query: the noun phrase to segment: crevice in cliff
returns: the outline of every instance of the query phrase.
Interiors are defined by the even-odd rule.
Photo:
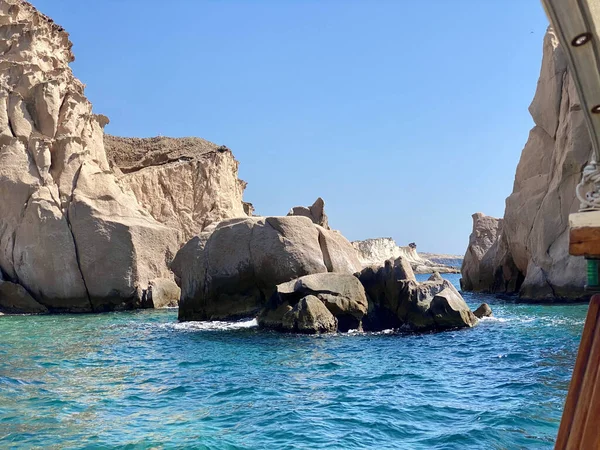
[[[256,288],[263,301],[265,300],[266,296],[261,287],[256,275],[256,266],[252,252],[252,243],[255,231],[256,224],[251,227],[250,236],[248,243],[248,251],[252,276],[253,281]],[[273,228],[266,220],[264,224],[270,226]]]
[[[547,274],[544,269],[540,267],[540,270],[544,278],[544,280],[547,285],[551,291],[552,292],[552,296],[554,299],[558,299],[558,297],[555,291],[554,287],[550,282],[548,278]]]
[[[85,290],[90,307],[90,311],[95,311],[86,280],[81,266],[80,254],[76,238],[72,226],[70,215],[70,203],[65,209],[63,214],[64,216],[74,244],[75,257]],[[75,174],[73,182],[73,189],[71,193],[70,199],[72,200],[78,181],[83,165],[82,163]]]
[[[28,207],[34,194],[38,191],[37,187],[36,189],[31,191],[24,205],[25,205],[21,211],[21,214],[18,223],[15,227],[12,234],[12,239],[11,260],[13,268],[13,271],[15,275],[15,283],[21,284],[18,273],[17,269],[17,265],[15,263],[15,258],[16,236],[18,231],[22,223],[26,213]]]
[[[26,152],[28,156],[28,161],[29,165],[35,167],[35,170],[39,179],[41,185],[44,186],[46,185],[46,182],[41,173],[35,158],[30,148],[30,145],[26,145]]]
[[[548,187],[542,199],[538,205],[537,204],[537,209],[529,231],[525,243],[525,249],[527,253],[534,254],[531,251],[530,241],[531,235],[536,224],[539,214],[546,199],[550,193],[550,183],[548,183]]]
[[[231,153],[231,150],[222,150],[220,147],[194,156],[181,155],[176,157],[170,158],[163,154],[156,155],[153,159],[149,157],[135,165],[128,167],[118,165],[116,162],[113,162],[123,174],[130,174],[138,172],[144,169],[161,167],[167,165],[182,162],[198,161],[202,159],[211,158],[222,153]]]
[[[11,133],[13,137],[17,137],[16,134],[14,127],[12,123],[12,121],[10,117],[10,114],[8,114],[8,126]]]
[[[556,127],[552,136],[555,140],[556,138],[561,124],[562,112],[562,107],[563,93],[565,86],[567,76],[567,72],[565,67],[565,71],[560,74],[562,78],[560,84],[558,91],[558,97],[557,101],[558,107],[558,118],[557,122]],[[567,100],[567,109],[569,108],[568,99]],[[559,75],[557,74],[552,78],[555,78]]]
[[[197,191],[196,187],[199,185],[198,180],[199,176],[198,174],[199,168],[197,164],[198,163],[190,165],[192,166],[192,171],[191,173],[193,186],[192,193],[192,200],[194,208],[194,210],[196,210],[198,206],[198,200]],[[200,230],[204,232],[204,227]]]
[[[142,165],[135,166],[131,167],[124,167],[118,168],[125,174],[129,174],[137,172],[146,168],[159,167],[173,163],[182,162],[188,162],[193,160],[196,158],[185,156],[181,156],[173,159],[168,159],[164,161]]]
[[[177,213],[176,218],[179,223],[181,229],[183,230],[183,223],[181,223],[180,214],[177,207],[177,203],[171,191],[162,178],[162,177],[158,176],[157,179],[158,184],[163,193],[163,197],[169,199],[172,207],[173,211]],[[159,219],[155,217],[157,221],[163,223]]]
[[[319,232],[318,240],[322,255],[323,262],[326,267],[328,272],[333,272],[333,266],[330,254],[325,241],[325,237],[320,229]]]

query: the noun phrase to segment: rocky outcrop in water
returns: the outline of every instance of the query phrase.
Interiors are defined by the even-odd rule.
[[[521,156],[516,173],[513,191],[507,200],[501,231],[496,233],[498,243],[481,245],[477,243],[478,225],[476,220],[463,267],[463,285],[468,289],[493,292],[516,293],[523,299],[550,301],[558,299],[574,300],[586,297],[584,290],[586,271],[584,258],[570,256],[568,252],[568,215],[578,210],[579,204],[575,197],[575,190],[591,151],[590,137],[563,51],[553,31],[549,30],[545,37],[542,67],[535,96],[529,109],[535,123]]]
[[[364,289],[360,282],[354,275],[333,273],[321,273],[306,276],[278,285],[268,303],[258,317],[259,327],[291,332],[314,333],[355,330],[362,330],[362,320],[367,311],[368,305]],[[317,302],[323,305],[318,307]]]
[[[392,238],[375,238],[362,241],[353,241],[352,244],[356,249],[358,253],[360,261],[363,266],[382,264],[389,259],[395,259],[402,257],[410,263],[415,273],[432,273],[436,272],[445,273],[457,273],[460,271],[455,267],[425,259],[419,255],[414,244],[404,247],[398,246]]]
[[[74,59],[68,34],[27,2],[19,0],[0,0],[0,199],[0,272],[5,280],[4,287],[15,285],[19,295],[25,292],[43,308],[31,307],[29,312],[98,311],[140,307],[147,303],[147,295],[151,280],[172,278],[168,266],[185,236],[203,229],[209,222],[244,213],[241,198],[243,184],[237,180],[237,164],[229,151],[197,140],[132,140],[108,138],[114,168],[109,163],[103,141],[103,128],[109,120],[93,113],[82,83],[73,76],[69,64]]]
[[[104,141],[109,161],[119,174],[119,181],[132,191],[138,201],[158,222],[181,231],[181,243],[186,242],[194,236],[200,233],[209,225],[227,219],[252,215],[251,204],[244,204],[242,198],[246,183],[238,179],[238,163],[229,149],[223,146],[219,146],[200,138],[169,138],[165,137],[145,138],[126,138],[104,135]]]
[[[490,307],[487,303],[483,303],[472,313],[479,319],[481,319],[485,317],[492,317],[493,313]]]
[[[472,327],[477,324],[477,320],[460,294],[449,281],[444,279],[437,273],[432,275],[427,282],[417,282],[409,262],[401,257],[395,260],[391,259],[387,261],[384,266],[364,268],[359,277],[365,289],[369,303],[368,313],[363,321],[363,329],[376,331],[385,329],[406,328],[416,331],[441,330],[456,328]]]
[[[417,282],[409,262],[403,258],[387,261],[385,266],[362,269],[353,246],[338,232],[327,230],[303,216],[232,219],[219,224],[215,228],[191,239],[177,254],[171,266],[182,286],[179,313],[180,321],[237,319],[257,317],[260,327],[281,331],[307,333],[359,330],[378,331],[389,328],[402,328],[417,331],[441,330],[475,326],[477,320],[453,285],[436,273],[425,283]]]
[[[254,316],[259,313],[273,293],[277,285],[306,275],[330,272],[352,274],[359,271],[361,267],[353,247],[340,233],[326,229],[313,223],[309,218],[300,216],[282,217],[256,217],[241,219],[233,219],[221,222],[212,233],[207,232],[190,240],[178,253],[171,267],[181,282],[182,292],[179,311],[179,320],[204,320],[231,319]]]
[[[509,288],[503,284],[505,279],[509,281],[512,277],[510,273],[505,277],[503,272],[504,268],[498,262],[506,256],[506,250],[502,243],[502,230],[503,220],[488,216],[481,213],[477,213],[472,216],[473,220],[473,231],[470,237],[469,245],[462,264],[461,271],[462,275],[461,282],[461,289],[469,291],[505,291]],[[510,267],[514,271],[514,264]]]

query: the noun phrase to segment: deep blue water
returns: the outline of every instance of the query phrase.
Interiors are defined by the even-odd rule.
[[[253,329],[250,324],[176,323],[176,310],[86,315],[0,317],[0,448],[152,448],[332,448],[481,449],[552,448],[588,305],[532,305],[505,303],[485,296],[468,294],[464,297],[473,308],[488,300],[497,318],[484,320],[475,329],[420,335],[380,333],[321,336],[282,335]],[[447,275],[456,284],[459,276]]]

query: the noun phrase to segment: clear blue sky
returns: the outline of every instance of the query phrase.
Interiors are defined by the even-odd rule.
[[[123,136],[199,136],[232,149],[240,163],[240,176],[249,183],[245,197],[262,215],[283,215],[294,205],[310,205],[318,195],[325,199],[331,224],[352,240],[391,235],[402,245],[415,241],[421,251],[464,253],[471,228],[471,214],[477,211],[502,217],[505,198],[511,193],[516,165],[532,124],[527,109],[535,90],[542,54],[542,39],[548,23],[538,0],[323,1],[293,0],[251,1],[151,0],[32,0],[34,5],[68,30],[74,43],[74,72],[85,84],[96,113],[106,114],[112,120],[106,132]]]

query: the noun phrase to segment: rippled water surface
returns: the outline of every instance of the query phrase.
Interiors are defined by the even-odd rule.
[[[108,448],[126,446],[130,448],[404,448],[408,449],[497,448],[552,448],[588,305],[528,305],[507,303],[477,295],[464,296],[472,308],[488,300],[497,318],[484,320],[474,329],[422,335],[404,335],[387,333],[322,336],[281,335],[257,330],[252,323],[176,323],[177,310],[72,316],[0,317],[0,448]],[[456,283],[457,275],[447,276]]]

